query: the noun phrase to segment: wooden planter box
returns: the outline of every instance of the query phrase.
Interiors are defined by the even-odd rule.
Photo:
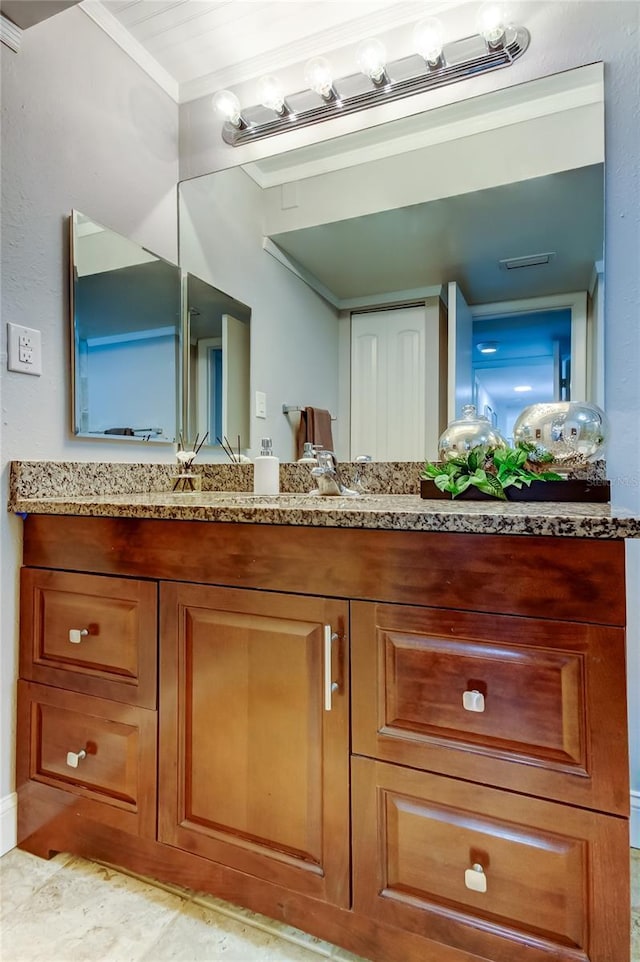
[[[519,488],[510,485],[505,491],[507,500],[514,502],[575,502],[608,503],[610,499],[610,484],[609,480],[596,482],[579,479],[569,479],[565,481],[533,481],[530,486]],[[431,479],[420,479],[420,498],[427,499],[452,500],[451,494],[440,490]],[[499,499],[480,491],[475,486],[471,486],[455,497],[455,501],[466,500],[499,502]]]

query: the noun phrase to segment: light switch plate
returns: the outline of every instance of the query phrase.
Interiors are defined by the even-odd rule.
[[[41,332],[37,330],[7,322],[7,364],[8,370],[33,375],[40,376],[42,372]]]
[[[255,414],[256,418],[266,419],[267,415],[267,400],[265,392],[255,391]]]

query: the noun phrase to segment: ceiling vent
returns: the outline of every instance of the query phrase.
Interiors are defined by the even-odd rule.
[[[549,264],[555,256],[555,252],[547,252],[538,254],[524,256],[520,257],[504,259],[499,261],[499,266],[501,270],[508,271],[524,268],[537,267]]]

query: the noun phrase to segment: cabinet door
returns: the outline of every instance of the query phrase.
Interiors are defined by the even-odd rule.
[[[625,703],[624,636],[623,629],[535,619],[357,602],[352,607],[353,753],[624,815],[628,814],[629,798]]]
[[[247,873],[340,905],[349,905],[349,777],[347,637],[347,604],[318,598],[180,584],[161,585],[161,644],[160,839]]]
[[[431,938],[495,962],[512,962],[520,958],[535,962],[629,962],[629,876],[618,867],[628,863],[628,833],[625,819],[572,807],[361,758],[352,759],[354,827],[354,909],[380,921]]]

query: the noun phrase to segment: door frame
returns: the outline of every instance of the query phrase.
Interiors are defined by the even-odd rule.
[[[509,301],[503,301],[469,306],[474,321],[483,317],[541,312],[550,310],[569,309],[571,313],[571,357],[570,396],[572,400],[585,400],[589,398],[590,388],[588,371],[592,354],[596,347],[590,340],[587,318],[588,295],[586,290],[561,294],[534,297]]]

